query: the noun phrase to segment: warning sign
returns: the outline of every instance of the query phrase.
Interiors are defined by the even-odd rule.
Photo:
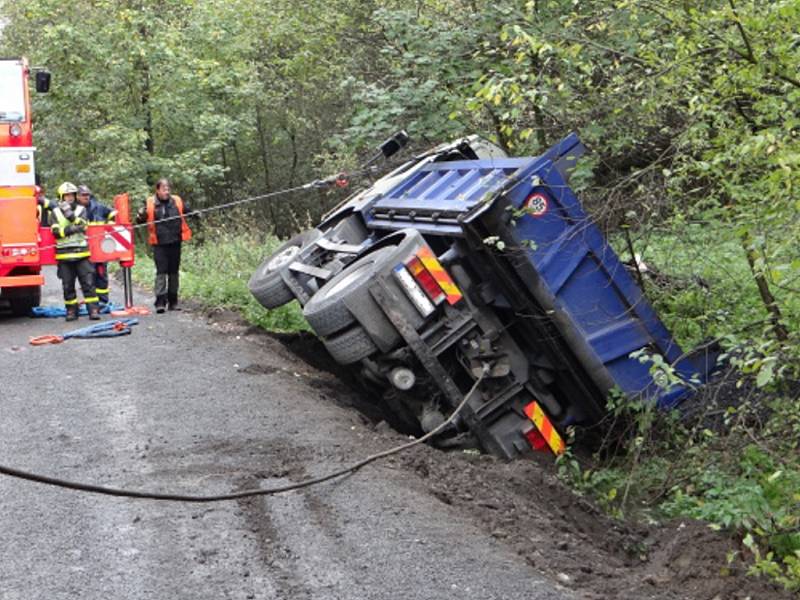
[[[132,227],[128,225],[110,224],[106,225],[90,225],[87,229],[87,234],[91,256],[90,260],[95,263],[101,263],[117,261],[133,261],[134,253],[134,240]]]
[[[547,213],[549,205],[547,197],[540,193],[535,193],[528,197],[524,204],[524,208],[529,215],[536,217],[540,217]]]

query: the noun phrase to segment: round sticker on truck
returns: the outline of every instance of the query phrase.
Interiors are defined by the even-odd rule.
[[[528,197],[524,204],[525,211],[530,215],[536,217],[542,217],[548,210],[549,204],[546,196],[540,193],[535,193]]]

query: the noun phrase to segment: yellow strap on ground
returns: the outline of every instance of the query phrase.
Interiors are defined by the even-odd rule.
[[[534,424],[550,447],[554,454],[559,455],[565,451],[565,445],[563,440],[554,427],[537,402],[533,401],[524,408],[525,414]]]

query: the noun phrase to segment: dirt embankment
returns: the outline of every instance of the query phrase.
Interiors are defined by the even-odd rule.
[[[789,599],[795,596],[766,580],[747,576],[747,564],[742,561],[742,549],[735,541],[697,521],[683,520],[656,525],[645,525],[612,519],[587,499],[576,495],[557,478],[551,456],[539,455],[533,459],[507,463],[486,455],[460,451],[443,452],[423,445],[389,460],[390,466],[415,474],[416,485],[442,502],[467,515],[499,541],[510,546],[538,570],[584,597],[594,599],[620,598],[687,599]],[[353,380],[328,358],[323,348],[311,334],[274,336],[286,350],[300,357],[314,368],[339,376],[339,381],[319,381],[322,386],[353,386]],[[351,407],[373,421],[376,433],[385,438],[387,448],[402,438],[381,422],[369,399],[353,403],[351,394],[333,394],[328,397],[332,401],[347,396]],[[728,555],[735,551],[737,558],[728,564]],[[267,335],[250,328],[250,335]]]

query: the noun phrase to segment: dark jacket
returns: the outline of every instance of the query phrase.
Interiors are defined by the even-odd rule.
[[[167,201],[162,201],[156,195],[155,200],[155,220],[159,221],[162,219],[169,218],[169,220],[162,222],[156,222],[156,233],[159,245],[173,244],[181,242],[181,221],[177,207],[171,195]],[[146,212],[143,207],[137,214],[137,223],[143,223],[147,222]],[[183,202],[184,211],[184,215],[190,213],[191,209],[185,199]]]
[[[116,211],[101,203],[92,195],[90,197],[89,204],[85,207],[86,213],[86,219],[91,223],[107,223],[113,221],[116,216]]]

